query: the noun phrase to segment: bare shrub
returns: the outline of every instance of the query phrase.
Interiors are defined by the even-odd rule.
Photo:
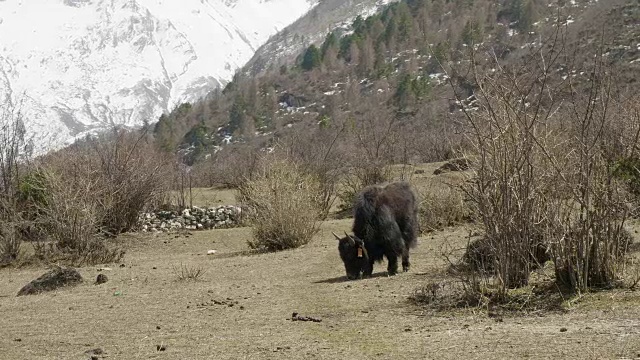
[[[21,195],[23,207],[29,211],[32,226],[25,231],[34,237],[37,256],[50,260],[54,258],[75,264],[107,263],[120,260],[124,254],[123,250],[106,239],[130,230],[137,224],[139,213],[165,190],[165,181],[163,172],[166,162],[154,152],[154,148],[147,142],[146,134],[115,129],[114,132],[95,139],[86,139],[66,148],[42,157],[37,168],[22,182]]]
[[[167,182],[165,176],[167,165],[167,159],[159,154],[150,143],[145,132],[140,133],[114,129],[113,133],[105,134],[100,137],[81,141],[69,147],[47,156],[41,160],[41,167],[51,174],[57,174],[54,180],[68,187],[82,189],[87,196],[85,200],[94,202],[96,215],[99,220],[98,230],[105,235],[114,236],[132,229],[137,223],[139,213],[150,203],[165,192]]]
[[[26,137],[26,129],[22,118],[21,107],[13,103],[9,97],[0,106],[0,265],[6,265],[16,260],[20,254],[22,239],[19,229],[24,226],[19,201],[19,185],[27,164],[30,154],[30,145]]]
[[[405,123],[389,108],[380,109],[376,104],[388,101],[387,95],[379,94],[359,101],[354,112],[359,116],[355,118],[347,118],[345,123],[348,131],[344,150],[347,154],[346,161],[348,165],[339,187],[338,196],[341,201],[340,210],[347,211],[352,208],[353,200],[358,192],[367,186],[387,182],[392,179],[391,163],[407,163],[410,156],[409,152],[410,146],[404,134],[408,130]]]
[[[20,237],[17,233],[17,226],[13,223],[5,220],[0,223],[0,267],[8,265],[17,260],[21,252],[21,247],[22,241]]]
[[[302,168],[306,172],[315,176],[322,186],[322,218],[326,218],[337,198],[339,183],[344,174],[346,157],[343,142],[345,135],[346,122],[326,117],[321,120],[322,125],[314,129],[302,129],[295,131],[283,140],[280,145]]]
[[[463,114],[468,124],[468,138],[473,150],[471,156],[475,177],[465,189],[484,225],[489,256],[494,263],[495,277],[499,297],[505,299],[508,289],[527,284],[540,239],[551,251],[555,264],[557,282],[575,291],[585,291],[593,287],[612,286],[621,269],[620,244],[623,240],[623,228],[628,215],[628,196],[614,176],[614,163],[637,147],[638,136],[622,141],[612,141],[618,137],[610,135],[616,123],[614,114],[621,114],[622,110],[612,111],[612,106],[617,103],[610,72],[605,69],[602,55],[597,56],[590,66],[588,81],[572,80],[560,81],[552,75],[561,59],[569,63],[571,51],[563,46],[561,30],[557,30],[551,38],[522,58],[518,66],[505,69],[496,61],[496,72],[480,74],[473,53],[470,72],[476,86],[477,107],[463,107]]]
[[[47,239],[53,246],[48,247],[43,244],[37,244],[37,255],[43,258],[57,258],[76,265],[103,263],[108,263],[118,261],[124,256],[124,251],[117,247],[111,246],[99,231],[103,222],[99,199],[95,198],[93,184],[90,180],[77,182],[71,187],[61,179],[52,174],[47,174],[47,190],[49,197],[45,207],[40,208],[40,215],[36,225],[47,234]]]
[[[200,279],[204,274],[207,271],[200,267],[190,267],[186,265],[181,263],[179,267],[173,266],[172,269],[174,274],[180,282],[185,280],[196,281]]]
[[[495,274],[498,264],[495,255],[496,251],[492,247],[493,241],[484,237],[473,241],[468,244],[465,252],[461,260],[461,263],[456,266],[458,270],[469,270],[482,273],[491,274]],[[541,235],[539,241],[533,245],[529,255],[529,262],[532,270],[541,267],[547,261],[551,259],[547,247],[542,241]]]
[[[99,171],[97,181],[100,186],[99,190],[101,197],[99,203],[101,215],[101,231],[110,235],[116,235],[131,230],[137,223],[139,213],[154,199],[166,190],[166,180],[163,175],[166,170],[166,159],[154,151],[154,147],[147,141],[146,133],[137,133],[120,130],[115,130],[111,135],[100,138],[93,142],[90,151],[91,160],[97,161]]]
[[[248,180],[253,178],[258,169],[259,163],[259,152],[251,146],[245,145],[229,145],[213,155],[211,159],[206,162],[207,169],[201,171],[205,173],[206,182],[209,186],[220,185],[220,184],[230,188],[236,189],[240,187]]]
[[[631,193],[618,176],[616,165],[637,147],[637,138],[628,143],[619,143],[620,137],[613,142],[605,135],[619,119],[612,114],[621,114],[615,109],[621,106],[611,92],[612,80],[596,61],[596,66],[590,79],[593,85],[585,98],[576,95],[566,116],[572,120],[573,127],[568,130],[571,135],[567,144],[572,150],[561,157],[554,158],[554,163],[563,167],[558,177],[571,188],[571,196],[568,200],[560,196],[554,197],[551,213],[556,220],[555,239],[551,243],[556,263],[556,278],[559,284],[577,291],[586,291],[590,288],[615,286],[624,269],[624,257],[630,239],[624,227],[630,213]]]
[[[422,231],[433,231],[465,222],[471,220],[471,212],[469,207],[464,200],[464,194],[457,186],[445,184],[437,184],[431,183],[429,187],[425,189],[421,189],[420,194],[419,214],[421,227]]]
[[[249,241],[249,246],[254,249],[263,249],[269,251],[277,251],[291,248],[295,248],[308,243],[319,228],[319,220],[322,215],[322,204],[323,190],[321,184],[316,177],[304,172],[299,165],[286,158],[279,158],[275,156],[267,156],[262,160],[260,170],[254,179],[248,181],[240,187],[238,195],[238,202],[252,209],[253,239]]]
[[[548,220],[546,216],[546,196],[552,183],[544,145],[549,138],[550,130],[546,125],[550,112],[541,108],[549,100],[542,97],[546,94],[548,69],[540,67],[552,66],[558,55],[536,53],[524,60],[522,65],[513,71],[505,70],[496,60],[497,72],[482,75],[475,62],[475,54],[471,53],[471,72],[476,88],[476,96],[481,100],[479,108],[463,107],[463,114],[468,124],[468,136],[472,151],[469,157],[475,178],[462,187],[483,224],[486,235],[483,257],[493,262],[498,297],[505,298],[509,289],[527,284],[532,266],[531,255],[535,250],[538,236]],[[456,96],[460,102],[463,98],[456,92]],[[451,87],[456,91],[456,87],[451,81]]]

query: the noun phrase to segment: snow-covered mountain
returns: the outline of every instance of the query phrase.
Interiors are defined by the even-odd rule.
[[[296,20],[313,7],[319,0],[0,0],[0,105],[18,105],[23,113],[28,133],[33,136],[36,149],[40,152],[59,147],[81,136],[114,125],[135,126],[147,121],[154,122],[162,112],[168,111],[181,102],[194,100],[230,80],[237,69],[243,66],[269,37]]]

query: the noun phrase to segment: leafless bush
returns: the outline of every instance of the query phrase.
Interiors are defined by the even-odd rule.
[[[326,218],[337,198],[339,184],[344,174],[346,157],[344,146],[345,129],[346,123],[337,119],[325,118],[322,126],[314,129],[302,129],[294,132],[284,139],[277,147],[285,152],[300,165],[305,172],[314,175],[322,185],[322,206],[323,218]]]
[[[0,224],[0,267],[8,265],[17,260],[19,255],[20,255],[22,242],[20,237],[17,233],[17,226],[11,222],[3,221]]]
[[[103,220],[99,198],[95,197],[95,184],[89,178],[85,181],[78,181],[71,186],[55,175],[47,174],[46,188],[48,196],[47,203],[40,206],[38,220],[34,223],[37,229],[47,234],[45,242],[35,242],[37,256],[47,259],[57,258],[76,265],[114,262],[120,260],[124,254],[123,250],[110,244],[99,232]]]
[[[616,174],[616,164],[636,148],[638,143],[637,136],[628,143],[619,138],[613,139],[605,135],[621,119],[613,114],[621,114],[620,104],[612,92],[612,79],[597,60],[590,81],[592,85],[584,98],[576,94],[566,114],[573,125],[569,130],[568,152],[561,157],[553,157],[553,163],[558,167],[558,180],[564,182],[571,190],[569,200],[558,195],[553,198],[553,204],[550,208],[550,214],[556,221],[552,249],[556,262],[556,280],[564,286],[581,292],[594,287],[610,287],[616,284],[623,271],[625,255],[629,237],[624,227],[630,213],[631,194]]]
[[[111,135],[100,138],[93,142],[89,154],[97,160],[98,177],[96,181],[100,188],[96,189],[100,193],[101,231],[110,235],[116,235],[130,230],[136,225],[140,212],[155,198],[166,190],[165,172],[167,168],[166,159],[154,151],[154,147],[147,141],[146,133],[138,133],[123,131],[114,131]]]
[[[444,184],[437,184],[431,183],[428,188],[420,190],[420,196],[421,201],[419,205],[420,227],[423,231],[432,231],[469,221],[471,218],[471,212],[469,207],[464,200],[464,193],[460,190],[459,186]]]
[[[549,246],[555,262],[556,281],[576,291],[584,291],[591,287],[612,286],[619,271],[619,245],[624,224],[628,214],[627,199],[612,171],[614,163],[637,145],[637,137],[625,144],[611,142],[612,137],[605,136],[615,121],[611,111],[614,98],[610,73],[604,67],[601,56],[596,56],[587,82],[561,81],[551,75],[560,59],[567,60],[569,51],[562,46],[562,31],[558,30],[550,39],[515,66],[505,70],[496,60],[496,72],[481,74],[473,55],[470,72],[475,84],[479,105],[478,109],[462,108],[468,125],[475,178],[465,189],[483,223],[491,259],[493,259],[499,295],[504,298],[508,289],[527,284],[541,233],[545,246]]]
[[[139,213],[165,190],[164,168],[166,162],[153,151],[153,147],[147,141],[145,133],[127,132],[119,130],[95,139],[86,139],[66,148],[42,157],[32,172],[23,182],[22,193],[26,208],[30,209],[32,223],[27,232],[37,237],[35,244],[37,255],[44,258],[55,258],[76,264],[106,263],[119,260],[125,252],[104,238],[112,237],[131,229],[137,224]]]
[[[528,73],[522,74],[522,79],[511,81],[511,77],[505,73],[503,77],[495,76],[478,79],[479,92],[485,100],[483,109],[477,112],[464,110],[471,129],[470,138],[473,148],[472,164],[475,174],[474,179],[463,187],[469,199],[485,228],[488,249],[496,274],[495,278],[500,296],[505,296],[508,289],[527,284],[532,264],[530,255],[535,246],[535,236],[540,233],[539,226],[545,222],[545,193],[551,184],[544,181],[549,172],[544,156],[534,142],[534,138],[544,138],[546,129],[540,125],[540,117],[531,114],[523,104],[527,94],[516,95],[521,83],[530,84],[529,93],[539,86]]]
[[[255,173],[259,171],[258,167],[260,155],[258,151],[252,147],[247,145],[231,145],[224,148],[212,156],[212,158],[206,162],[207,168],[205,171],[208,185],[212,186],[221,184],[230,188],[238,189],[248,180],[253,178]]]
[[[8,264],[16,260],[20,254],[22,239],[19,229],[24,226],[19,201],[20,181],[25,170],[30,153],[29,142],[26,138],[26,129],[22,118],[21,107],[13,103],[10,98],[4,100],[0,107],[0,264]]]
[[[253,232],[253,239],[249,241],[249,247],[256,249],[263,249],[269,251],[277,251],[301,246],[309,242],[313,236],[319,229],[319,220],[322,215],[322,187],[319,181],[312,175],[305,173],[299,165],[286,158],[278,158],[274,156],[268,156],[261,163],[261,170],[254,179],[248,181],[239,188],[238,202],[252,209],[254,213],[252,218]]]
[[[346,211],[352,208],[353,200],[358,192],[367,186],[386,182],[392,179],[392,164],[407,163],[409,158],[410,145],[403,133],[408,130],[405,125],[391,109],[381,109],[376,103],[382,103],[390,100],[384,95],[376,95],[361,101],[354,111],[359,117],[346,119],[347,136],[344,150],[347,155],[346,160],[347,167],[339,187],[338,196],[341,201],[341,210]]]

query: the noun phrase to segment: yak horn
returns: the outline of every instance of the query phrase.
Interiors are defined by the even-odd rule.
[[[337,240],[341,240],[341,238],[334,232],[332,232],[332,233]]]
[[[351,245],[355,245],[355,240],[350,235],[345,232],[346,237],[348,238]]]

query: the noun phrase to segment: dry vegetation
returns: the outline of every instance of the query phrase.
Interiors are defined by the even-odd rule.
[[[2,264],[36,261],[53,262],[64,262],[77,265],[118,261],[125,252],[110,239],[135,228],[140,212],[166,190],[165,171],[165,160],[153,149],[146,134],[115,131],[100,138],[81,142],[70,147],[37,159],[30,159],[25,147],[26,141],[20,113],[9,104],[3,109],[2,126],[6,142],[2,142],[3,167],[0,173],[3,180],[0,208],[3,215],[0,221],[0,245]],[[20,245],[27,241],[34,247],[21,258]]]
[[[497,289],[497,298],[504,298],[510,289],[527,285],[540,244],[547,248],[555,264],[556,281],[559,285],[578,292],[593,288],[614,286],[623,270],[625,253],[624,230],[632,197],[613,170],[617,162],[627,158],[638,149],[639,124],[636,113],[623,112],[637,102],[637,97],[626,98],[626,93],[615,87],[615,75],[607,67],[601,54],[583,65],[591,75],[584,83],[579,80],[556,81],[551,75],[558,63],[570,57],[564,42],[564,31],[560,27],[527,57],[523,57],[518,67],[508,69],[495,62],[493,73],[482,73],[476,63],[484,59],[473,51],[469,69],[476,88],[476,108],[463,107],[470,146],[471,163],[476,175],[463,187],[483,225],[488,248],[496,275],[491,281]],[[483,285],[472,284],[473,288],[481,289]],[[562,97],[569,92],[570,98]]]
[[[275,251],[295,248],[308,243],[317,231],[322,214],[322,187],[317,178],[304,172],[299,165],[285,158],[279,158],[275,155],[263,158],[260,165],[260,169],[254,179],[248,180],[238,190],[238,202],[251,212],[250,221],[253,231],[253,238],[248,245],[253,249]]]

